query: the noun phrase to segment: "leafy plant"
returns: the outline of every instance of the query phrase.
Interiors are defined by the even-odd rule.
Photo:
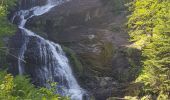
[[[1,71],[0,74],[0,99],[3,100],[23,100],[27,99],[32,100],[69,100],[69,98],[68,97],[64,97],[58,94],[55,94],[54,88],[48,89],[44,87],[41,87],[37,88],[32,84],[30,83],[30,79],[26,76],[18,76],[14,77],[10,74],[7,74],[5,71]],[[53,83],[52,85],[56,85],[55,86],[57,85]]]

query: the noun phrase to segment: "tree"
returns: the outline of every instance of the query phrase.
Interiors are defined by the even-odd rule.
[[[143,89],[139,95],[144,97],[150,94],[152,99],[155,95],[158,100],[166,100],[170,99],[170,93],[169,95],[170,85],[170,67],[169,69],[170,63],[170,1],[168,0],[136,0],[132,2],[130,6],[130,10],[132,11],[131,16],[130,14],[128,24],[129,30],[129,34],[131,37],[131,41],[135,42],[134,43],[134,47],[135,47],[142,50],[142,54],[143,60],[141,61],[143,64],[143,68],[139,76],[136,80],[136,82],[139,82],[144,84],[144,85]]]

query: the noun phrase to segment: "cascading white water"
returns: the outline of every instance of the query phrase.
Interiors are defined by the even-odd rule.
[[[58,91],[59,93],[65,95],[70,96],[72,100],[82,100],[85,93],[85,92],[78,84],[75,78],[69,65],[69,62],[62,49],[59,44],[54,43],[48,40],[46,40],[40,36],[29,30],[25,28],[25,24],[27,21],[29,19],[35,16],[39,16],[47,12],[52,8],[61,4],[69,0],[48,0],[46,5],[42,6],[38,6],[31,8],[27,10],[21,10],[17,12],[17,16],[21,17],[20,18],[20,22],[18,26],[18,27],[22,32],[23,35],[24,33],[24,42],[20,50],[18,64],[19,73],[22,74],[24,73],[24,64],[22,60],[20,59],[24,59],[24,56],[25,52],[30,48],[27,48],[27,46],[30,41],[29,39],[33,37],[37,39],[38,45],[40,55],[40,59],[44,60],[39,69],[36,70],[37,77],[41,78],[40,83],[48,87],[47,81],[49,80],[54,82],[58,82],[58,87],[57,85]]]

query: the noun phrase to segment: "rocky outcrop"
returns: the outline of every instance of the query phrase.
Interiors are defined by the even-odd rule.
[[[135,75],[138,71],[138,67],[139,63],[137,58],[141,55],[135,50],[127,49],[129,44],[128,39],[129,37],[124,26],[126,19],[126,12],[122,7],[123,3],[119,2],[115,2],[117,0],[72,0],[60,6],[54,8],[48,13],[38,17],[32,17],[27,24],[27,28],[29,28],[40,35],[53,41],[61,44],[65,47],[70,49],[69,54],[66,49],[65,52],[72,57],[69,62],[80,63],[78,64],[72,64],[75,74],[80,84],[94,96],[98,100],[107,100],[105,99],[112,96],[121,97],[124,95],[124,90],[128,84],[133,79]],[[38,56],[34,49],[37,47],[31,45],[36,45],[34,38],[29,46],[34,48],[26,53],[27,57],[28,64],[34,64]],[[116,5],[116,3],[121,6],[112,6],[112,4]],[[135,66],[134,69],[131,69],[131,65]],[[12,45],[16,48],[18,46]],[[72,56],[75,56],[77,60]],[[12,38],[17,38],[16,36]]]

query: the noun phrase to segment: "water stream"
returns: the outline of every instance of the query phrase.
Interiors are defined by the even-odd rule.
[[[26,25],[27,20],[35,16],[39,16],[44,14],[51,10],[54,7],[62,4],[66,2],[68,2],[68,0],[48,0],[45,6],[36,6],[31,8],[27,10],[21,10],[16,13],[15,17],[18,16],[19,16],[20,20],[18,27],[21,31],[24,36],[24,40],[18,56],[19,57],[18,62],[18,66],[19,74],[21,74],[25,73],[25,64],[22,59],[24,59],[26,51],[30,49],[26,46],[30,43],[30,38],[35,38],[38,45],[38,49],[37,51],[39,54],[40,58],[42,62],[41,66],[39,66],[36,70],[37,77],[39,78],[39,83],[43,84],[44,86],[49,87],[49,85],[47,81],[57,82],[59,84],[55,87],[57,87],[57,92],[61,94],[61,95],[65,95],[70,96],[72,100],[83,100],[83,95],[85,95],[85,91],[80,87],[77,81],[73,75],[73,73],[70,67],[68,59],[62,49],[60,45],[45,39],[42,37],[33,32],[32,31],[25,28],[25,23]]]

